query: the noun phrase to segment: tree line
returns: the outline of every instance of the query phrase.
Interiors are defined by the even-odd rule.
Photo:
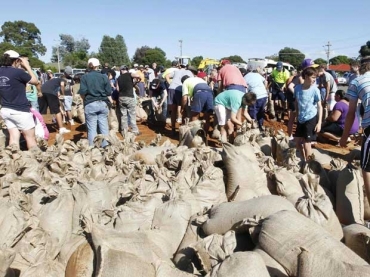
[[[165,51],[158,47],[143,46],[136,49],[136,50],[131,60],[129,57],[124,37],[118,34],[114,38],[107,35],[103,36],[98,52],[89,52],[90,46],[88,39],[84,37],[78,39],[69,34],[59,34],[59,40],[56,46],[52,46],[52,51],[51,62],[57,62],[58,60],[64,64],[79,68],[85,68],[87,59],[93,57],[99,58],[102,63],[109,63],[110,66],[116,65],[118,66],[123,64],[130,65],[135,63],[145,65],[150,65],[155,62],[166,67],[170,66],[171,62],[166,56]],[[35,24],[23,21],[7,21],[1,27],[0,37],[4,40],[0,44],[0,54],[11,48],[18,52],[29,57],[30,61],[32,67],[45,68],[44,62],[39,59],[39,55],[44,55],[47,51],[46,47],[42,44],[41,33]],[[276,54],[264,57],[277,61],[279,60],[290,63],[297,69],[306,56],[302,52],[297,49],[285,47]],[[330,59],[330,64],[349,64],[356,58],[350,58],[344,55],[340,55]],[[370,40],[365,45],[361,46],[359,52],[361,56],[365,56],[370,55]],[[241,56],[236,55],[221,58],[226,59],[236,63],[246,63]],[[192,57],[191,64],[197,66],[204,59],[202,55]],[[322,64],[327,64],[326,60],[320,58],[315,60],[315,63]]]

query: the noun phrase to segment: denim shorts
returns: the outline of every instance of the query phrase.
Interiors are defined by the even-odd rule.
[[[191,111],[195,113],[202,113],[200,112],[207,113],[212,113],[214,109],[214,104],[213,95],[212,91],[200,90],[195,93],[193,97],[193,100],[191,104]]]
[[[73,100],[73,96],[64,96],[64,107],[65,111],[71,111],[72,104]]]

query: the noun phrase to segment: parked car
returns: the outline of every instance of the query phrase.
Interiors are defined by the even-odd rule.
[[[333,77],[336,83],[337,85],[338,83],[338,77],[335,71],[334,70],[326,69],[326,72],[330,73]]]
[[[338,76],[338,84],[341,85],[347,85],[347,79],[346,78],[342,76]]]
[[[346,80],[346,84],[348,85],[349,84],[349,80],[350,76],[352,73],[350,72],[346,72],[346,74],[345,72],[343,76]]]

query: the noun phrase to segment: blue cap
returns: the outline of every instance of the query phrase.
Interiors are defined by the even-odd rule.
[[[278,68],[282,68],[283,66],[283,64],[280,60],[278,63],[277,61],[276,67]]]

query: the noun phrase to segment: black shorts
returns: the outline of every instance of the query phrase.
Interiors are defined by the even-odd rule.
[[[341,137],[343,133],[343,129],[336,123],[335,122],[331,122],[326,125],[322,127],[320,133],[324,133],[325,132],[330,133],[336,136]]]
[[[294,137],[299,137],[304,138],[307,142],[311,142],[315,137],[315,128],[317,124],[318,120],[317,121],[317,116],[316,116],[311,119],[303,123],[298,122],[297,124],[296,131]]]
[[[362,137],[361,156],[361,167],[364,171],[369,172],[370,172],[370,127],[368,127],[364,130],[363,139]]]
[[[173,105],[181,106],[182,95],[182,91],[181,90],[169,89],[168,92],[168,105]]]
[[[43,96],[38,98],[39,110],[41,114],[47,114],[47,110],[48,106],[51,114],[56,114],[60,113],[60,106],[59,99],[56,95],[45,93],[44,92]]]
[[[288,105],[288,109],[292,111],[295,111],[295,101],[294,94],[291,92],[289,91],[285,93],[286,98]]]

